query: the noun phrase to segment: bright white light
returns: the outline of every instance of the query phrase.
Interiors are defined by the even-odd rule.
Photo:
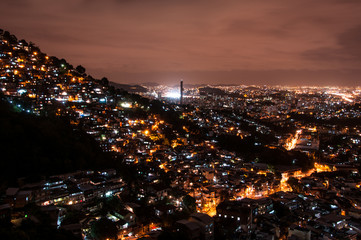
[[[166,93],[165,96],[167,98],[180,98],[180,92],[176,90],[172,90],[172,91]]]
[[[21,96],[22,94],[27,92],[27,90],[23,89],[19,89],[18,92]]]
[[[123,102],[119,105],[121,105],[121,107],[126,108],[131,108],[132,106],[132,104],[128,102]]]

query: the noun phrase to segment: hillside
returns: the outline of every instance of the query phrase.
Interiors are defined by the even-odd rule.
[[[117,89],[118,89],[129,92],[130,93],[137,93],[145,92],[149,91],[145,88],[139,85],[134,85],[122,84],[111,82],[109,82],[109,85],[113,86]]]
[[[109,156],[102,152],[98,144],[89,136],[80,129],[75,129],[69,125],[66,119],[51,117],[40,117],[22,112],[18,112],[2,98],[0,104],[0,130],[3,140],[0,146],[1,157],[0,182],[9,181],[13,182],[19,177],[34,177],[44,175],[49,175],[75,171],[80,169],[103,168],[112,166],[111,159]]]
[[[8,32],[0,29],[0,130],[3,140],[0,146],[1,155],[0,180],[1,187],[16,183],[16,179],[20,177],[37,177],[74,171],[82,169],[101,169],[119,166],[120,161],[116,161],[108,154],[102,150],[95,138],[88,134],[84,126],[92,127],[87,117],[79,118],[79,114],[92,108],[96,111],[98,107],[94,101],[101,102],[110,96],[116,105],[114,99],[121,99],[124,94],[131,98],[126,92],[121,92],[110,86],[106,78],[99,80],[93,78],[87,74],[85,68],[81,66],[74,67],[65,60],[50,56],[44,53],[32,43],[28,43],[24,40],[19,40]],[[84,106],[86,99],[91,99],[88,103]],[[95,123],[100,119],[95,119]]]

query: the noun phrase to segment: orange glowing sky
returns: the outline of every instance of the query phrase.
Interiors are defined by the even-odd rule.
[[[34,0],[2,0],[0,4],[0,28],[10,31],[18,37],[33,42],[48,54],[63,58],[75,66],[81,64],[87,69],[88,73],[96,77],[106,76],[112,81],[123,83],[157,82],[164,83],[175,83],[181,78],[187,83],[209,83],[315,85],[360,85],[361,67],[361,0],[295,0],[291,1],[281,0],[264,1],[222,0],[69,0],[56,1]]]

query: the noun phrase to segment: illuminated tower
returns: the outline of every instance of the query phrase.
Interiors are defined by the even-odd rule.
[[[183,103],[183,89],[184,91],[183,86],[183,80],[181,80],[180,83],[180,105],[184,104]]]

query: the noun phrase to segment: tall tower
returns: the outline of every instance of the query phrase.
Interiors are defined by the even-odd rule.
[[[184,91],[183,86],[183,80],[181,80],[180,83],[180,105],[184,104],[183,103],[183,89]]]

